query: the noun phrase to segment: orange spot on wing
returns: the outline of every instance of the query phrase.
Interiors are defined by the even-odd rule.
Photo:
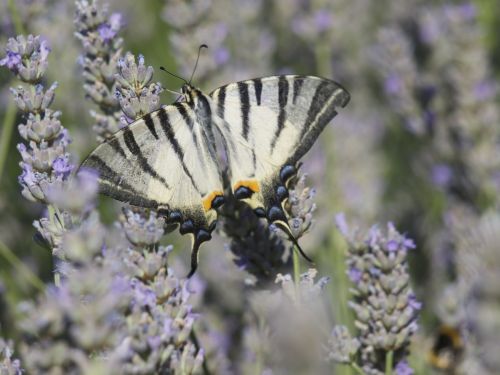
[[[239,187],[243,186],[248,188],[253,192],[259,192],[260,190],[260,185],[257,179],[251,179],[249,180],[241,180],[237,182],[236,183],[233,188],[233,191],[236,191]]]
[[[208,195],[204,197],[202,201],[205,212],[209,211],[212,207],[212,203],[214,199],[218,196],[223,196],[223,192],[221,191],[213,191],[208,194]]]

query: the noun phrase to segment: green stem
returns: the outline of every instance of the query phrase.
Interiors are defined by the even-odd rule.
[[[42,280],[37,277],[14,253],[14,252],[1,242],[0,243],[0,255],[8,261],[19,273],[24,275],[27,281],[35,288],[42,292],[45,290],[45,285]]]
[[[8,0],[8,8],[11,14],[12,19],[15,29],[16,33],[19,35],[25,35],[26,33],[17,9],[15,5],[15,1],[13,0]]]
[[[362,368],[357,364],[353,362],[349,365],[351,365],[351,367],[357,374],[362,375],[366,375],[366,374]]]
[[[12,133],[14,126],[17,110],[16,112],[16,107],[15,102],[9,101],[4,117],[1,135],[0,144],[0,182],[1,180],[5,164],[8,154]]]
[[[57,208],[50,204],[47,206],[49,219],[50,221],[52,226],[56,226],[57,224],[56,220],[57,220],[55,217]],[[61,280],[60,275],[57,271],[58,270],[54,270],[54,284],[59,288],[61,284]]]
[[[200,350],[200,346],[199,341],[195,332],[194,327],[191,331],[190,336],[191,340],[193,343],[195,347],[197,352]],[[202,366],[203,372],[204,375],[211,375],[207,364],[206,357],[203,360]]]
[[[298,291],[300,280],[300,261],[297,249],[293,249],[292,254],[293,267],[294,277],[294,282],[298,293]]]
[[[385,375],[392,375],[393,371],[393,359],[394,353],[391,349],[391,351],[387,352],[386,356],[385,369]]]

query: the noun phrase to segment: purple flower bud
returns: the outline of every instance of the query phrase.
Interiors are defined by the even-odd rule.
[[[323,32],[327,30],[331,27],[332,23],[332,18],[330,12],[324,9],[319,9],[314,15],[314,22],[318,31],[319,32]]]
[[[337,227],[342,234],[343,236],[348,237],[349,235],[349,228],[345,218],[345,214],[344,213],[340,213],[335,216],[335,222]]]
[[[400,93],[403,85],[401,81],[401,78],[396,74],[390,74],[386,79],[384,83],[384,88],[386,93],[390,95],[396,95]]]
[[[413,292],[409,294],[408,300],[408,304],[412,309],[417,310],[421,310],[422,306],[422,303],[417,300],[415,295]]]
[[[450,182],[453,176],[453,174],[452,169],[448,166],[444,164],[437,164],[433,166],[431,173],[431,179],[434,185],[438,187],[443,187],[447,186]]]
[[[66,179],[69,175],[73,169],[75,167],[69,161],[69,157],[68,154],[57,157],[52,164],[52,166],[55,176],[59,178]]]
[[[99,25],[97,29],[98,33],[105,43],[106,43],[112,40],[116,36],[117,32],[117,31],[112,28],[110,24],[106,23],[102,23],[104,24]]]
[[[386,244],[385,246],[387,251],[392,252],[394,252],[398,250],[399,248],[399,243],[395,240],[389,240]]]
[[[123,24],[123,19],[121,14],[119,13],[113,13],[109,18],[108,22],[109,22],[110,27],[117,32],[118,31],[119,31]]]
[[[355,267],[351,267],[348,271],[348,276],[351,281],[356,284],[358,284],[360,281],[362,277],[363,272],[357,268]]]
[[[8,50],[7,53],[6,57],[1,60],[0,61],[0,66],[7,66],[7,68],[16,73],[21,63],[21,56],[19,53],[13,52]]]
[[[221,65],[226,63],[229,59],[230,58],[230,54],[227,48],[223,47],[218,47],[220,48],[217,48],[214,54],[214,59],[217,65]]]
[[[21,185],[25,185],[29,186],[33,185],[37,183],[37,180],[35,175],[30,165],[25,163],[22,163],[22,173],[19,177],[18,180]]]
[[[464,19],[469,20],[474,19],[476,16],[476,8],[474,4],[470,3],[466,3],[459,5],[457,8],[460,14]]]
[[[51,50],[47,41],[46,40],[42,40],[40,44],[39,51],[41,61],[46,61]]]
[[[406,360],[402,360],[396,365],[395,370],[396,375],[413,375],[414,373],[413,369],[409,366]]]

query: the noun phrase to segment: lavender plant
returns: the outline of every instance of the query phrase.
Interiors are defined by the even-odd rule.
[[[417,316],[421,306],[410,286],[407,261],[407,252],[415,248],[414,242],[397,231],[392,223],[388,223],[386,233],[373,226],[367,234],[363,234],[358,230],[348,226],[343,215],[339,214],[336,219],[338,227],[348,244],[348,252],[346,260],[348,275],[355,287],[351,290],[353,297],[349,305],[356,315],[355,326],[360,331],[356,341],[351,338],[345,328],[337,327],[332,333],[329,357],[337,362],[349,364],[361,372],[360,367],[366,374],[383,374],[395,368],[397,374],[413,373],[407,362],[408,348],[411,336],[417,331]],[[355,356],[359,346],[359,364]]]
[[[47,41],[42,40],[40,36],[29,35],[9,39],[6,50],[7,56],[0,61],[0,66],[5,66],[15,74],[25,85],[11,90],[18,108],[23,112],[26,121],[19,125],[19,132],[22,138],[28,143],[28,147],[22,143],[17,145],[22,158],[21,167],[23,172],[19,177],[23,196],[32,201],[47,203],[47,193],[51,186],[60,184],[67,179],[72,169],[66,149],[70,141],[68,134],[58,119],[61,113],[50,109],[55,94],[56,82],[46,90],[41,82],[48,64],[47,58],[50,51]]]
[[[76,13],[74,21],[76,29],[75,35],[82,43],[84,54],[80,60],[85,80],[84,89],[87,95],[98,107],[101,113],[92,110],[91,115],[96,122],[93,128],[97,135],[98,142],[106,139],[119,129],[119,123],[122,114],[116,92],[116,78],[117,66],[121,56],[123,39],[119,37],[118,33],[122,27],[122,19],[120,13],[114,13],[108,16],[107,7],[100,7],[98,0],[84,0],[76,2]]]
[[[7,342],[0,338],[0,373],[3,375],[21,375],[23,372],[19,359],[13,357],[14,353],[12,347],[12,343]]]

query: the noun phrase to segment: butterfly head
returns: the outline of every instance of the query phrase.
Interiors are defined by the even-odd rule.
[[[181,90],[181,94],[182,93],[187,103],[192,103],[194,102],[196,97],[197,97],[197,92],[198,90],[194,88],[194,87],[187,83],[186,83],[182,86]]]

